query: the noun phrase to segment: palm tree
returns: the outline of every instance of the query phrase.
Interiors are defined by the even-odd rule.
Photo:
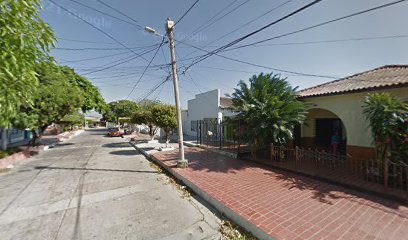
[[[295,126],[304,122],[306,111],[306,104],[296,99],[296,88],[292,88],[290,84],[283,78],[279,75],[271,73],[266,74],[262,73],[249,78],[249,86],[244,81],[240,81],[232,96],[234,104],[233,110],[238,113],[237,118],[246,125],[246,131],[243,138],[250,143],[255,151],[271,143],[279,145],[284,144],[293,137],[293,130]]]

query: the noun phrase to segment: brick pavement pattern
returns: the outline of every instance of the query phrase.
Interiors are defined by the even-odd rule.
[[[346,188],[299,175],[273,169],[251,162],[230,158],[198,148],[186,148],[186,157],[189,161],[189,167],[185,169],[174,168],[178,157],[178,151],[154,153],[152,157],[162,162],[202,190],[223,205],[255,225],[274,239],[408,239],[408,208],[397,202],[366,194]]]

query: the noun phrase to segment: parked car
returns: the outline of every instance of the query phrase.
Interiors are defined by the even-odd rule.
[[[113,127],[108,129],[108,133],[107,135],[111,137],[119,137],[123,136],[123,134],[120,129],[119,127]]]

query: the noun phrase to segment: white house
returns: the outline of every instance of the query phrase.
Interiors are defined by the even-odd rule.
[[[197,134],[197,121],[214,121],[221,122],[223,118],[235,115],[232,111],[229,110],[232,105],[232,99],[220,96],[220,90],[218,89],[213,90],[195,95],[195,99],[188,100],[188,109],[182,111],[183,128],[183,132],[185,135],[196,136]]]

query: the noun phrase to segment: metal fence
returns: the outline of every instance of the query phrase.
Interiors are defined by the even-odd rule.
[[[239,122],[220,122],[216,120],[201,120],[196,122],[196,128],[197,132],[196,139],[197,144],[203,145],[210,148],[215,148],[226,151],[234,153],[239,153],[243,145],[241,142],[240,126]]]
[[[313,171],[330,177],[330,175],[337,178],[344,178],[364,180],[373,183],[380,184],[384,186],[401,190],[408,191],[408,165],[402,162],[393,162],[389,160],[382,161],[374,159],[358,159],[343,155],[334,154],[327,152],[309,149],[294,148],[290,148],[282,146],[277,146],[271,145],[270,154],[270,159],[273,164],[299,171],[309,172]]]

